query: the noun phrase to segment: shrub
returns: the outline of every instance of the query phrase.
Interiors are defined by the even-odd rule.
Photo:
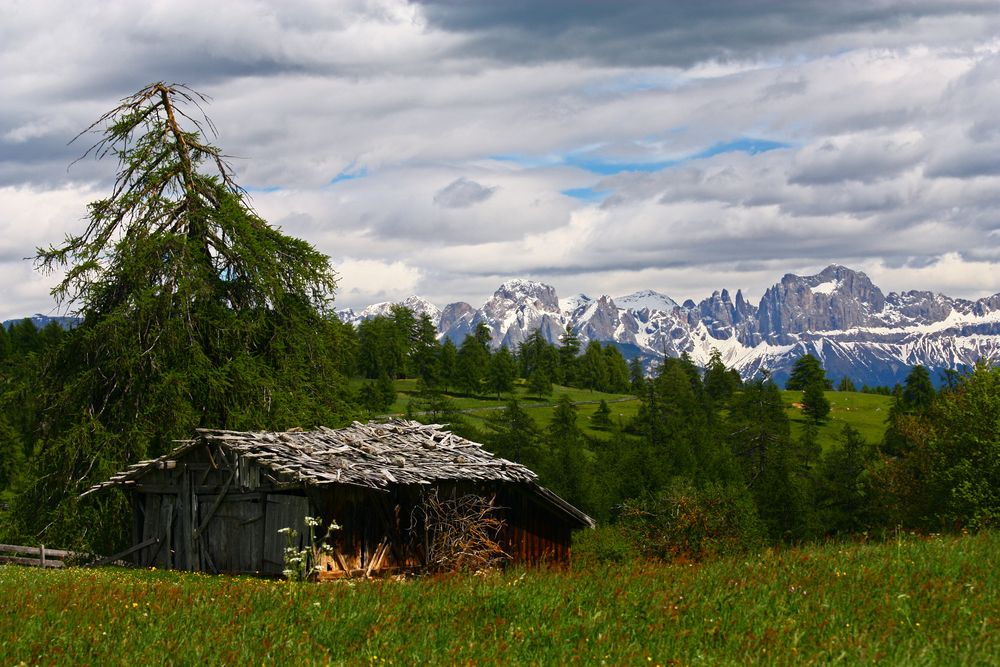
[[[579,566],[585,568],[598,564],[622,564],[636,561],[642,556],[640,548],[635,539],[634,533],[621,524],[601,525],[593,530],[581,530],[574,534],[572,558],[574,566]]]
[[[765,529],[757,514],[753,501],[746,489],[736,485],[711,484],[699,489],[688,480],[677,478],[660,494],[652,498],[628,501],[623,505],[620,523],[641,553],[649,558],[668,561],[677,560],[695,560],[741,553],[761,547],[764,543]]]

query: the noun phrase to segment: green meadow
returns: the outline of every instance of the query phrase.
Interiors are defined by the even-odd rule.
[[[837,442],[845,424],[849,425],[859,431],[866,441],[874,445],[882,441],[887,425],[886,420],[894,399],[889,396],[852,392],[826,391],[825,395],[831,406],[831,411],[826,420],[818,428],[817,439],[825,451]],[[793,436],[799,436],[807,421],[798,405],[802,397],[802,391],[781,391],[791,425]]]
[[[0,567],[0,663],[7,665],[124,664],[512,664],[705,665],[782,664],[992,665],[1000,662],[1000,572],[995,566],[1000,533],[986,532],[971,536],[896,536],[881,544],[835,543],[766,551],[755,555],[701,564],[602,566],[508,571],[503,573],[294,585],[280,581],[159,571],[103,569],[49,571],[11,566]]]
[[[511,398],[516,398],[542,428],[551,420],[555,401],[565,394],[576,404],[578,412],[578,424],[587,434],[607,437],[606,433],[592,429],[589,420],[602,399],[607,401],[611,410],[613,422],[624,425],[637,414],[641,402],[633,395],[609,393],[554,385],[552,396],[541,398],[528,394],[524,381],[519,381],[513,393],[504,393],[499,399],[495,396],[474,396],[446,393],[455,409],[459,410],[477,426],[483,426],[490,415],[497,410],[502,409]],[[886,419],[893,400],[890,396],[854,392],[827,391],[825,395],[831,404],[831,411],[827,419],[819,426],[817,437],[824,450],[837,443],[845,423],[857,429],[869,443],[875,444],[881,441],[886,428]],[[408,404],[417,397],[417,382],[412,379],[396,380],[397,396],[391,410],[392,416],[406,415]],[[806,424],[806,420],[797,404],[801,401],[802,391],[781,391],[794,436],[798,436]]]
[[[471,396],[463,394],[444,393],[452,402],[452,406],[477,426],[483,426],[491,414],[501,409],[513,398],[519,401],[522,407],[528,410],[540,427],[544,428],[551,420],[555,403],[561,396],[566,395],[576,404],[578,412],[578,425],[592,435],[601,433],[590,428],[589,418],[597,409],[601,400],[607,401],[612,411],[612,419],[624,424],[637,413],[640,403],[634,395],[611,393],[554,385],[552,396],[540,397],[529,394],[524,380],[518,380],[513,392],[502,394],[500,398],[488,395]],[[413,379],[395,380],[397,395],[390,414],[394,416],[404,416],[410,403],[417,398],[417,381]]]

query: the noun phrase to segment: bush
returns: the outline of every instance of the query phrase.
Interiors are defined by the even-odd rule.
[[[680,560],[697,560],[741,553],[761,547],[764,543],[765,529],[757,514],[753,501],[746,489],[736,485],[711,484],[701,489],[695,487],[689,480],[675,479],[663,492],[649,499],[625,501],[620,521],[621,526],[641,553],[648,558],[667,561]]]
[[[623,564],[636,561],[642,556],[641,551],[633,533],[620,524],[600,526],[592,530],[581,530],[574,534],[572,557],[574,566],[579,566],[585,568],[599,564]]]

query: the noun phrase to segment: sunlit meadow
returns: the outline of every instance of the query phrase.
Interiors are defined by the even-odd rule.
[[[158,571],[104,569],[48,571],[10,566],[0,567],[0,661],[4,664],[207,664],[344,663],[413,664],[431,661],[448,664],[728,664],[765,663],[997,664],[1000,660],[1000,576],[996,569],[1000,533],[961,537],[900,535],[880,544],[834,544],[764,552],[755,556],[696,565],[639,565],[623,568],[578,567],[570,570],[515,570],[500,574],[314,584]]]

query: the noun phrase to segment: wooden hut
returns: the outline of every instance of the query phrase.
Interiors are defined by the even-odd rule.
[[[241,432],[205,429],[164,456],[140,462],[83,494],[117,486],[130,493],[134,509],[133,544],[127,555],[138,565],[213,572],[279,574],[283,571],[288,528],[307,535],[306,516],[320,519],[322,529],[333,521],[341,527],[330,535],[331,553],[322,559],[322,577],[378,574],[427,566],[428,550],[419,512],[429,493],[445,498],[479,496],[493,504],[492,516],[502,523],[496,540],[514,563],[563,562],[569,559],[571,531],[595,525],[592,519],[538,483],[536,474],[522,465],[492,455],[480,445],[433,426],[400,420],[387,423],[354,423],[347,428],[281,432]]]

